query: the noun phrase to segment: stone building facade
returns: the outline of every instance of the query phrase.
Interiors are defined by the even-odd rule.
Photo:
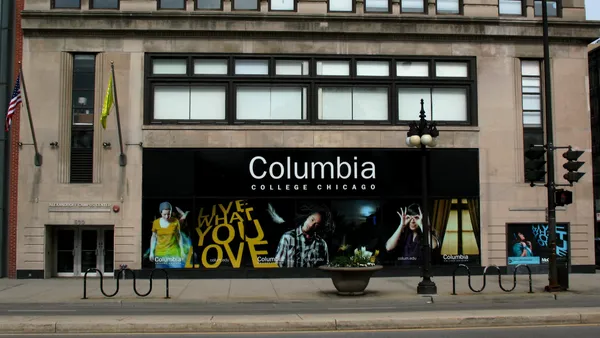
[[[23,107],[13,151],[18,154],[18,164],[10,168],[19,175],[10,188],[18,193],[18,205],[12,204],[10,224],[16,231],[12,271],[19,279],[82,275],[89,267],[110,273],[123,264],[135,270],[149,266],[145,254],[151,240],[152,220],[159,217],[161,197],[155,195],[147,208],[143,190],[166,185],[166,180],[186,191],[185,175],[198,175],[213,159],[230,160],[237,166],[235,158],[269,151],[295,154],[300,147],[308,160],[312,150],[407,153],[407,122],[418,119],[421,98],[428,116],[439,122],[438,152],[471,149],[478,154],[473,176],[463,177],[460,170],[448,169],[448,177],[477,183],[477,216],[457,229],[475,231],[477,266],[507,266],[511,240],[521,231],[506,224],[536,225],[545,223],[546,189],[530,187],[524,179],[524,150],[528,144],[543,142],[543,57],[540,1],[468,0],[257,0],[25,0],[22,14],[23,65],[34,128],[43,163],[36,167],[29,123]],[[550,31],[555,143],[587,150],[591,148],[587,45],[598,37],[598,25],[585,21],[584,0],[550,1]],[[573,271],[594,271],[594,204],[592,174],[584,176],[573,188],[574,203],[557,211],[558,222],[568,223],[568,250]],[[111,70],[113,63],[125,166],[120,164],[119,129],[114,108],[108,117],[106,130],[101,127],[100,116]],[[185,157],[188,149],[207,156],[194,165],[195,174],[173,156],[176,150]],[[444,176],[443,166],[461,165],[441,155],[447,162],[432,158],[432,188]],[[453,247],[440,248],[448,257],[461,256],[471,237],[459,234]],[[224,275],[236,269],[209,269],[192,250],[197,271],[216,270]],[[193,219],[202,219],[198,201],[190,204]],[[417,160],[413,170],[403,172],[405,180],[422,171]],[[557,154],[556,177],[562,177],[562,157]],[[213,198],[196,189],[192,199]],[[592,156],[588,150],[581,158],[589,168]],[[224,192],[230,198],[262,197]],[[202,177],[220,178],[206,169]],[[256,262],[241,270],[258,270]],[[166,193],[163,200],[183,198]],[[281,269],[263,269],[274,275]],[[444,232],[453,226],[443,223]],[[233,182],[237,177],[220,177]],[[290,197],[283,192],[273,197]]]

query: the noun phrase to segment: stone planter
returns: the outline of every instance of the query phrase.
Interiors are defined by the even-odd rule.
[[[320,266],[319,269],[331,272],[332,281],[339,295],[363,295],[365,290],[369,283],[370,279],[374,272],[384,268],[380,265],[377,265],[369,267],[342,267]]]

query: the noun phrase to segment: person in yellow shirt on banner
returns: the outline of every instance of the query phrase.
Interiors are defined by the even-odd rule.
[[[159,210],[161,217],[154,220],[152,226],[152,233],[149,257],[150,261],[155,263],[155,268],[185,268],[187,255],[190,247],[189,238],[182,233],[180,222],[185,221],[187,213],[182,214],[179,219],[173,216],[173,208],[169,202],[164,202],[160,204]]]

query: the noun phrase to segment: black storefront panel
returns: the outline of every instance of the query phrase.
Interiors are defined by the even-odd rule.
[[[233,149],[144,149],[142,221],[143,268],[217,269],[313,267],[330,262],[342,244],[379,252],[380,263],[389,266],[419,266],[422,254],[419,243],[422,230],[421,189],[421,174],[429,175],[429,217],[434,233],[433,263],[437,265],[462,263],[480,264],[479,159],[477,149],[433,149],[429,151],[429,171],[425,173],[421,167],[420,152],[414,149]]]

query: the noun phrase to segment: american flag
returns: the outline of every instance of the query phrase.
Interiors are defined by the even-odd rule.
[[[16,111],[18,104],[22,102],[21,92],[20,79],[21,75],[20,72],[17,78],[14,89],[12,95],[12,97],[9,104],[8,109],[6,116],[5,127],[5,131],[8,132],[10,128],[12,121],[12,117]]]

